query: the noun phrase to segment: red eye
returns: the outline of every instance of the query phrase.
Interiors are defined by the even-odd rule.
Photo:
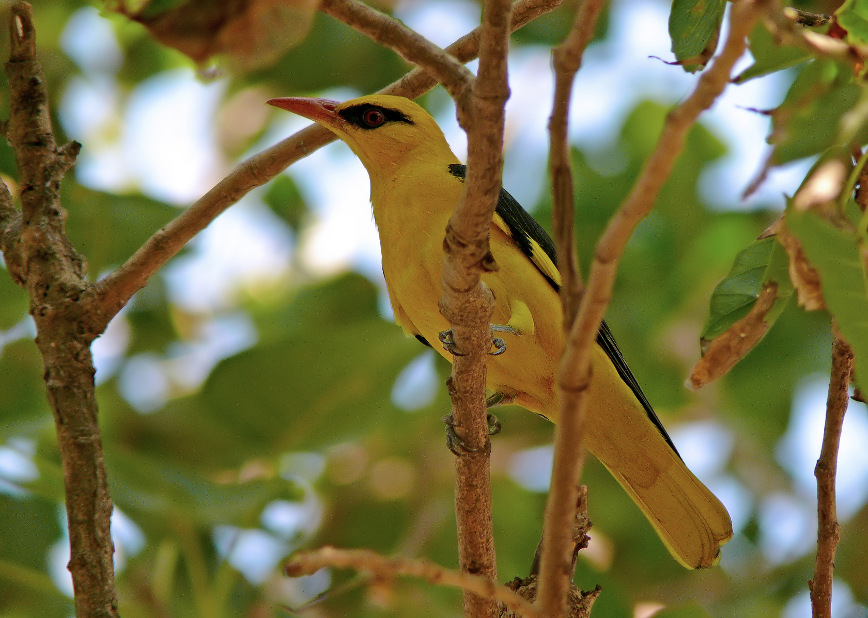
[[[384,113],[378,109],[367,109],[362,115],[362,120],[368,127],[373,128],[381,126],[386,120]]]

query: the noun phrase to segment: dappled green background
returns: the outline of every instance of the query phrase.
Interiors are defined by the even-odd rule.
[[[98,396],[112,497],[127,519],[127,535],[117,540],[121,613],[126,616],[280,616],[331,586],[332,592],[310,612],[317,616],[456,616],[460,593],[404,580],[370,589],[355,574],[336,572],[291,581],[282,575],[277,559],[299,549],[331,544],[424,558],[455,566],[452,454],[444,447],[442,416],[449,410],[443,383],[449,368],[384,318],[382,290],[367,270],[323,273],[307,264],[301,240],[316,225],[320,212],[292,177],[283,175],[258,194],[290,250],[278,277],[237,283],[232,294],[204,310],[173,298],[171,283],[161,274],[134,298],[106,338],[113,342],[98,376]],[[784,206],[783,198],[747,208],[711,209],[698,198],[698,182],[709,166],[726,155],[726,146],[713,129],[697,126],[652,216],[641,224],[623,259],[608,320],[627,359],[667,427],[708,426],[719,441],[723,467],[708,472],[717,487],[734,488],[741,509],[736,539],[725,548],[722,568],[688,573],[673,561],[630,499],[596,461],[589,461],[582,479],[589,485],[594,540],[575,577],[582,588],[603,587],[594,615],[618,617],[665,607],[667,616],[773,616],[800,593],[812,571],[811,543],[785,560],[771,562],[761,549],[760,503],[773,494],[804,502],[774,452],[790,420],[794,392],[808,377],[828,372],[831,337],[827,317],[788,306],[768,336],[728,377],[693,394],[682,386],[695,359],[711,293],[739,250],[751,243]],[[0,613],[9,616],[68,616],[73,606],[48,565],[65,543],[60,463],[23,292],[0,272]],[[341,88],[343,93],[374,91],[403,74],[406,63],[322,14],[317,16],[307,40],[270,66],[227,77],[213,119],[217,163],[226,170],[266,134],[271,112],[262,113],[262,101],[274,96]],[[498,411],[504,427],[493,446],[495,526],[500,579],[526,575],[540,534],[545,494],[517,482],[517,470],[551,442],[552,426],[518,408]],[[600,151],[573,150],[581,263],[588,266],[597,236],[630,187],[653,146],[672,101],[648,100],[636,104]],[[179,210],[132,185],[113,193],[80,185],[73,170],[64,187],[69,236],[87,258],[92,279],[116,266]],[[142,27],[106,13],[123,51],[122,62],[110,75],[122,110],[145,79],[192,64],[183,55],[157,44]],[[69,57],[59,42],[71,16],[89,5],[81,1],[35,2],[40,51],[55,114],[73,79],[94,79]],[[837,573],[860,605],[868,605],[868,584],[862,564],[866,510],[844,525]],[[433,366],[437,387],[433,395],[407,405],[394,396],[396,378],[414,361]],[[515,47],[549,45],[565,31],[572,9],[568,5],[515,37]],[[239,341],[212,355],[201,379],[184,378],[188,354],[210,336],[231,339],[234,327],[244,332]],[[93,149],[118,139],[123,118],[108,119]],[[9,148],[1,148],[0,171],[13,184],[17,175]],[[795,142],[776,152],[787,159],[819,152]],[[531,208],[548,228],[551,205],[546,196]],[[424,99],[442,106],[442,92]],[[64,124],[55,116],[55,129],[64,137]],[[765,135],[750,136],[760,149]]]

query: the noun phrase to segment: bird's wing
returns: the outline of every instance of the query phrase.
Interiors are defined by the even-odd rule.
[[[557,265],[557,257],[555,245],[551,238],[537,221],[505,190],[501,190],[492,223],[511,237],[518,247],[531,261],[546,280],[558,292],[561,281]],[[596,342],[605,352],[620,377],[628,386],[642,406],[648,417],[672,449],[677,453],[675,446],[632,373],[623,356],[608,325],[603,321],[597,335]],[[449,173],[464,180],[466,172],[466,166],[458,164],[449,165]]]

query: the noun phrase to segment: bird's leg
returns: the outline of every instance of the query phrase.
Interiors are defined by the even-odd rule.
[[[516,395],[500,392],[495,392],[486,399],[486,405],[488,409],[499,405],[507,405],[512,403],[516,400]]]
[[[455,356],[461,356],[466,355],[457,349],[454,339],[453,331],[449,329],[438,334],[438,337],[445,350]],[[495,350],[489,353],[494,356],[502,354],[506,351],[506,344],[503,339],[496,337],[492,337],[491,342]],[[492,324],[489,329],[493,332],[504,332],[516,335],[521,333],[508,325],[504,325]]]

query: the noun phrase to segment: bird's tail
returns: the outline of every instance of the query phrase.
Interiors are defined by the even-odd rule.
[[[712,492],[695,477],[650,418],[631,390],[620,378],[600,350],[600,363],[595,360],[586,427],[585,445],[608,469],[630,495],[646,516],[676,561],[689,568],[711,567],[718,562],[721,546],[732,537],[732,526],[728,512]]]

